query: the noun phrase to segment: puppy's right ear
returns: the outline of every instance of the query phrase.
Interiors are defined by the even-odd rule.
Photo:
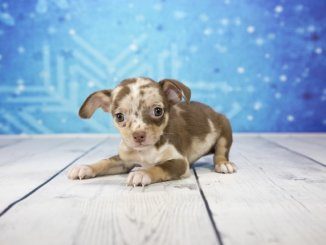
[[[79,111],[79,116],[82,118],[89,118],[92,116],[96,109],[100,107],[104,110],[102,111],[109,112],[110,110],[111,98],[112,90],[102,90],[93,93],[87,97],[87,98],[82,105]]]
[[[169,101],[173,104],[179,103],[182,99],[183,98],[185,98],[186,103],[190,103],[191,94],[191,90],[186,86],[182,83],[176,80],[172,79],[164,79],[159,82],[159,83],[167,97]]]

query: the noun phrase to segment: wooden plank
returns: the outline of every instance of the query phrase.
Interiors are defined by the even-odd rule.
[[[267,244],[271,243],[284,244],[324,244],[326,239],[326,168],[313,162],[308,159],[279,147],[261,138],[236,137],[231,157],[238,167],[238,173],[231,175],[221,175],[213,172],[211,163],[212,159],[208,157],[201,159],[196,170],[199,177],[199,181],[213,214],[214,219],[221,234],[224,244]]]
[[[183,180],[154,184],[144,189],[140,187],[132,188],[125,185],[127,175],[121,175],[109,176],[86,180],[76,181],[68,180],[65,174],[60,174],[52,181],[24,201],[13,208],[6,214],[0,218],[0,244],[36,244],[40,241],[46,244],[130,244],[134,245],[141,244],[217,244],[217,240],[199,192],[197,184],[193,175],[189,178]],[[117,143],[107,142],[79,160],[76,164],[86,164],[117,153]]]
[[[58,171],[64,167],[77,157],[102,140],[97,138],[89,139],[81,139],[77,137],[71,139],[51,139],[42,138],[44,139],[29,139],[2,149],[0,151],[1,156],[0,161],[0,214],[9,205],[23,196],[45,181]]]
[[[326,139],[325,135],[317,136],[305,136],[307,137],[296,135],[291,135],[287,137],[269,136],[269,137],[265,135],[261,136],[291,150],[300,153],[309,157],[325,165],[326,167]]]
[[[41,152],[46,152],[52,149],[61,146],[62,144],[66,144],[71,140],[69,139],[41,139],[27,138],[15,144],[11,145],[8,146],[8,147],[0,149],[0,156],[1,154],[0,162],[0,166],[6,165],[7,164],[11,164],[16,161],[18,161],[21,159],[32,157],[40,153]]]
[[[25,139],[21,139],[17,138],[15,139],[5,138],[0,138],[0,149],[13,145],[20,142],[24,140]]]

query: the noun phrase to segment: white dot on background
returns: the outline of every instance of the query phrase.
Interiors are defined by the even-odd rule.
[[[155,10],[160,11],[162,10],[162,5],[160,4],[155,4],[154,7]]]
[[[287,121],[292,122],[293,122],[295,118],[294,117],[293,115],[288,115],[287,117]]]
[[[228,51],[226,46],[224,46],[219,44],[215,44],[215,46],[214,46],[217,50],[218,52],[223,53],[227,52]]]
[[[20,54],[25,53],[25,48],[21,46],[19,46],[18,49],[17,49]]]
[[[212,34],[213,30],[210,28],[204,28],[206,29],[202,32],[207,36],[208,36]]]
[[[256,40],[256,44],[259,46],[263,45],[264,44],[264,40],[261,38],[257,38]]]
[[[261,109],[262,107],[262,103],[260,102],[255,102],[254,105],[254,110],[258,110],[257,111]]]
[[[245,68],[243,67],[239,67],[238,66],[237,71],[239,74],[243,74],[245,72]]]
[[[310,32],[315,32],[316,28],[314,27],[316,26],[310,25],[307,27],[307,31]]]
[[[17,81],[18,84],[23,84],[24,82],[25,81],[21,78],[20,77]]]
[[[303,10],[303,5],[300,4],[295,6],[295,11],[299,11],[298,12]]]
[[[95,85],[94,81],[90,80],[90,82],[89,80],[87,84],[88,86],[88,87],[92,88],[92,87],[96,86]]]
[[[145,16],[140,14],[141,15],[136,15],[135,17],[136,21],[143,22],[145,20]]]
[[[131,44],[129,47],[130,50],[133,51],[137,51],[138,49],[138,48],[137,44]]]
[[[179,19],[177,20],[182,19],[186,17],[186,13],[182,11],[175,11],[173,14],[175,19]]]
[[[282,97],[281,93],[277,92],[276,94],[275,92],[275,97],[276,99],[280,99]]]
[[[229,24],[229,20],[226,18],[224,18],[220,20],[220,23],[225,26],[227,26]]]
[[[55,91],[55,87],[52,85],[51,85],[47,87],[49,91]]]
[[[283,11],[283,6],[279,5],[277,5],[274,9],[275,12],[278,13],[284,12]]]
[[[265,76],[263,79],[264,82],[269,83],[271,80],[269,76]]]
[[[253,121],[253,119],[254,119],[252,115],[247,115],[247,120],[249,121]]]
[[[139,63],[139,59],[137,58],[135,58],[132,60],[133,64],[138,64]]]
[[[255,27],[253,26],[248,26],[247,28],[247,32],[250,33],[254,33],[255,31]]]
[[[281,82],[286,82],[287,80],[287,76],[283,74],[282,75],[281,74],[279,78]]]
[[[70,29],[69,32],[69,34],[73,36],[74,34],[75,36],[76,32],[74,29]]]
[[[323,51],[322,48],[318,47],[315,49],[315,53],[318,54],[322,54]]]
[[[47,31],[49,34],[53,34],[57,31],[56,30],[54,27],[50,26],[51,27],[48,27]]]
[[[23,84],[19,84],[17,87],[17,91],[20,92],[24,91],[25,89],[25,85]]]

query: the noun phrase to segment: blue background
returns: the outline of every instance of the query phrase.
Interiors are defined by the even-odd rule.
[[[100,89],[113,87],[122,79],[135,76],[148,76],[157,80],[168,77],[182,80],[192,89],[193,99],[206,103],[230,117],[235,131],[326,131],[326,119],[325,50],[326,2],[318,0],[282,1],[269,0],[171,1],[46,0],[30,1],[0,1],[0,133],[60,133],[115,132],[108,116],[99,110],[91,120],[79,120],[77,113],[79,106],[88,94]]]

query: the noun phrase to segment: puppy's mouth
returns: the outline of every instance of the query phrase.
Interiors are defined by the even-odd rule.
[[[153,144],[146,144],[142,142],[143,143],[135,143],[133,147],[133,148],[138,149],[142,149],[150,146]]]

